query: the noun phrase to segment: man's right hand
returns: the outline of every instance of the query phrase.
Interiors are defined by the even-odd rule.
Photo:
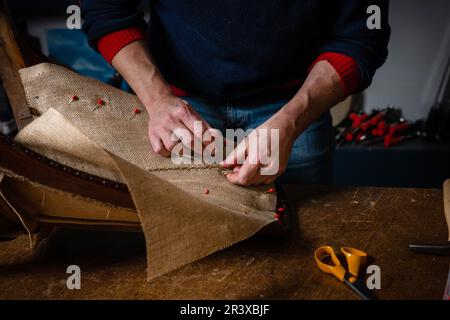
[[[112,64],[115,68],[125,79],[137,95],[147,110],[149,115],[149,130],[148,132],[152,148],[157,153],[164,156],[169,156],[173,148],[181,141],[183,144],[192,149],[194,144],[194,139],[200,139],[198,146],[202,146],[202,133],[210,127],[186,101],[177,97],[172,94],[169,86],[164,79],[155,64],[146,43],[142,40],[138,40],[130,43],[124,47],[116,54],[112,60]],[[201,121],[202,125],[202,132],[195,132],[194,127],[194,121]],[[184,133],[173,140],[172,135],[176,129],[183,129],[185,130],[177,130]]]
[[[203,134],[211,126],[205,121],[204,121],[188,102],[175,96],[169,94],[156,99],[146,106],[149,114],[149,127],[148,132],[151,145],[155,152],[163,156],[170,156],[172,150],[180,141],[186,146],[193,150],[194,140],[197,139],[198,146],[204,145],[202,138]],[[194,130],[194,121],[201,122],[202,130]],[[181,136],[175,135],[175,129],[184,129],[176,132],[182,132]]]

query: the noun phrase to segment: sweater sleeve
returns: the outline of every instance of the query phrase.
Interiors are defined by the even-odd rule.
[[[346,55],[341,54],[333,52],[326,52],[319,55],[315,61],[310,65],[309,72],[314,67],[316,63],[323,60],[328,61],[331,65],[336,71],[340,77],[342,86],[344,90],[345,95],[348,96],[352,94],[356,91],[359,86],[360,80],[360,73],[358,65],[356,61],[352,58]]]
[[[144,32],[140,28],[134,27],[130,27],[128,28],[116,31],[101,37],[97,44],[97,48],[100,53],[109,64],[116,54],[124,47],[128,44],[134,41],[144,38]]]
[[[144,13],[137,10],[140,0],[81,0],[80,3],[84,21],[82,28],[88,39],[89,45],[93,48],[98,51],[98,43],[101,38],[112,33],[122,30],[128,30],[129,34],[116,34],[119,40],[121,35],[129,40],[130,37],[135,39],[139,37],[147,25],[144,19]]]
[[[346,88],[347,94],[359,92],[367,88],[371,82],[376,70],[383,65],[388,55],[388,51],[387,47],[390,36],[390,27],[388,21],[389,0],[335,0],[329,3],[334,8],[329,8],[329,20],[333,21],[329,35],[322,43],[319,48],[318,57],[331,53],[337,53],[351,58],[356,62],[359,69],[359,80],[356,88]],[[368,29],[367,22],[371,14],[366,11],[372,5],[377,5],[381,10],[381,29]],[[342,74],[337,67],[341,61],[333,60],[333,62],[327,59],[337,70],[342,79]]]

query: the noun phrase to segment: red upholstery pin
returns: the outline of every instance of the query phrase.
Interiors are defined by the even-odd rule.
[[[105,105],[105,101],[101,99],[98,99],[97,101],[97,105],[93,108],[91,109],[91,113],[92,112],[101,107]]]
[[[135,116],[141,113],[141,110],[137,108],[134,108],[133,113],[133,115],[127,120],[132,120]]]
[[[281,207],[276,210],[279,214],[280,212],[282,215],[285,211],[285,208],[283,207]]]
[[[73,103],[74,102],[79,100],[79,97],[75,95],[73,96],[72,96],[68,103],[69,105]]]

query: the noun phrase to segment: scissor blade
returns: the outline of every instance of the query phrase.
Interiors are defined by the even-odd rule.
[[[346,276],[347,277],[343,280],[349,288],[362,299],[365,300],[377,300],[376,296],[374,295],[372,291],[368,289],[363,280],[359,279],[357,279],[354,283],[350,282],[348,277]]]

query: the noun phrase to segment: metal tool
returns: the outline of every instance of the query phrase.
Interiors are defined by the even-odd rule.
[[[315,259],[319,269],[326,273],[332,274],[347,285],[351,290],[361,298],[365,300],[375,300],[376,298],[366,285],[362,279],[358,277],[359,272],[364,266],[367,260],[367,254],[361,250],[349,247],[342,247],[340,252],[345,256],[348,270],[345,269],[341,263],[334,250],[331,246],[321,246],[315,252]],[[331,259],[331,264],[324,262],[327,259]]]
[[[413,252],[427,254],[450,256],[450,178],[444,182],[443,187],[444,208],[445,218],[447,223],[448,231],[448,242],[443,244],[410,244],[409,247]]]

